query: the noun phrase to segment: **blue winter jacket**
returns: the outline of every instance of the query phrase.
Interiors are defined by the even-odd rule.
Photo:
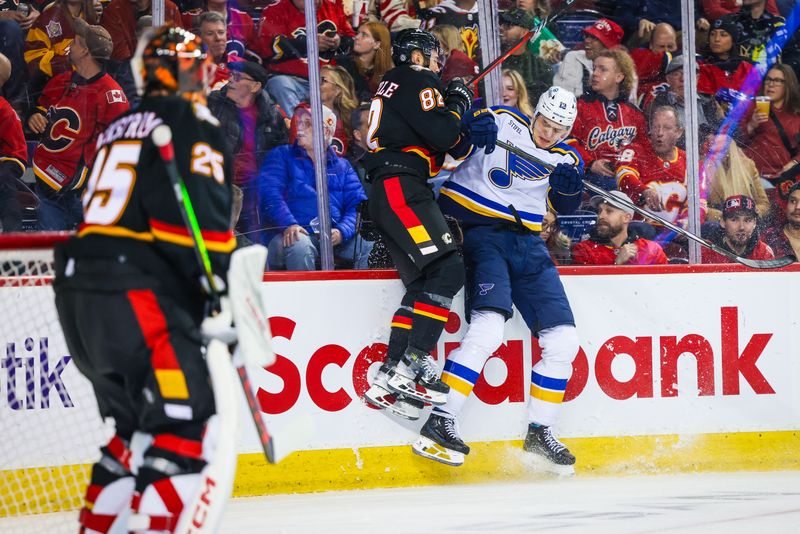
[[[295,144],[279,146],[270,151],[263,164],[258,178],[260,207],[260,213],[266,217],[271,236],[294,224],[299,224],[311,233],[310,221],[318,215],[315,177],[312,161],[303,149]],[[356,209],[360,202],[367,198],[357,174],[347,160],[338,156],[329,148],[327,154],[327,169],[330,211],[332,227],[338,229],[342,235],[342,242],[347,241],[355,236]]]

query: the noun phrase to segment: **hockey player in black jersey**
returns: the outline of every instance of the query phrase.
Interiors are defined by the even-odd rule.
[[[212,461],[204,455],[204,439],[210,439],[209,419],[216,412],[200,328],[209,301],[200,281],[202,274],[159,152],[151,139],[151,132],[164,123],[175,133],[175,162],[185,184],[209,253],[212,271],[224,282],[231,253],[236,243],[231,228],[231,163],[218,122],[203,104],[209,63],[199,38],[182,29],[165,27],[143,36],[133,66],[144,95],[139,107],[117,118],[98,139],[98,151],[83,198],[84,220],[76,235],[56,251],[56,303],[62,330],[77,367],[92,383],[101,415],[115,420],[117,433],[101,450],[101,458],[93,467],[83,509],[80,514],[81,532],[173,531],[182,517],[193,512],[186,503],[209,488],[201,486],[203,468]],[[153,436],[136,471],[132,466],[130,443],[135,430]]]
[[[497,128],[491,116],[483,110],[468,112],[472,103],[472,93],[461,80],[455,79],[445,89],[437,74],[441,69],[438,41],[430,32],[419,30],[404,30],[394,39],[393,56],[396,67],[386,73],[371,103],[367,144],[369,148],[365,163],[372,185],[368,212],[384,240],[407,291],[393,317],[385,364],[380,369],[365,397],[371,405],[390,409],[394,414],[417,420],[422,403],[442,404],[450,388],[439,379],[439,370],[430,352],[434,349],[447,320],[453,297],[464,284],[464,267],[449,229],[435,199],[427,180],[438,173],[447,152],[457,158],[466,156],[470,143],[490,151],[494,149]]]

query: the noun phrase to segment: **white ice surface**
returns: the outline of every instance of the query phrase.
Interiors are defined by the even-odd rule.
[[[576,476],[568,479],[540,479],[524,482],[371,490],[233,499],[228,506],[220,532],[233,534],[257,533],[428,533],[560,532],[602,534],[652,533],[656,532],[748,534],[800,533],[800,471],[782,472],[638,476],[610,478]],[[75,531],[74,514],[52,514],[35,518],[0,520],[0,532],[46,532]]]

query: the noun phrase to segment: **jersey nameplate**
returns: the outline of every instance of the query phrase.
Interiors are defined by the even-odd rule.
[[[395,91],[399,86],[397,83],[386,81],[382,81],[379,86],[375,96],[381,96],[388,99],[392,97]]]
[[[98,136],[97,147],[105,145],[120,139],[143,139],[148,137],[154,128],[164,122],[153,112],[141,112],[128,115],[116,121],[104,132]]]

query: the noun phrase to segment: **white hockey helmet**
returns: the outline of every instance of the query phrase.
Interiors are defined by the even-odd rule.
[[[567,127],[571,131],[574,122],[577,116],[577,102],[576,98],[572,92],[559,86],[552,86],[540,96],[535,111],[535,116],[540,114],[548,119],[560,125]]]

